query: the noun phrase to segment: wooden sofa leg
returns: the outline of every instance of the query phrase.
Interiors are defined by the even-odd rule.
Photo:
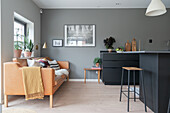
[[[5,107],[8,107],[8,95],[5,95],[4,97],[4,101]]]
[[[50,95],[50,108],[53,108],[53,95]]]
[[[69,82],[69,76],[67,76],[67,82]]]

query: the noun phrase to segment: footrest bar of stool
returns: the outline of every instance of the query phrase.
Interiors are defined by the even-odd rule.
[[[127,98],[129,97],[127,95],[126,93],[122,92]],[[130,99],[134,99],[135,98],[129,98]],[[141,98],[137,98],[135,99],[140,99]]]
[[[139,95],[139,93],[137,92],[134,93]],[[124,92],[129,92],[127,91],[121,91]],[[135,92],[133,91],[128,91],[131,92]]]
[[[124,92],[129,92],[127,91],[121,91]],[[135,92],[133,91],[128,91],[131,92]]]
[[[122,93],[128,98],[128,97],[123,91]]]

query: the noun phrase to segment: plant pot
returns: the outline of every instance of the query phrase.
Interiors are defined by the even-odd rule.
[[[96,63],[96,67],[99,67],[99,63]]]
[[[21,54],[22,50],[18,49],[20,50],[14,50],[14,57],[16,58],[20,58],[21,56]]]
[[[24,52],[24,56],[27,57],[31,57],[32,52]]]
[[[111,53],[112,51],[112,49],[108,49],[108,52]]]

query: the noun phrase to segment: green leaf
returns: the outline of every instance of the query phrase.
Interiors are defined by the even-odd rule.
[[[98,57],[96,57],[93,62],[95,66],[96,62],[97,63],[101,64],[101,59]]]

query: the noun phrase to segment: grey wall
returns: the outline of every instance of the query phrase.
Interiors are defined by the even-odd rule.
[[[11,61],[13,57],[13,43],[14,37],[13,39],[14,34],[13,23],[14,15],[14,11],[19,14],[23,16],[33,22],[34,22],[34,35],[35,39],[34,42],[36,43],[40,43],[40,23],[41,25],[40,19],[41,21],[40,17],[39,8],[31,1],[33,0],[2,0],[2,34],[1,38],[2,38],[1,42],[2,44],[1,48],[2,50],[2,63],[4,62]],[[36,51],[35,52],[35,56],[39,56],[40,54],[40,50]],[[3,85],[3,82],[2,83]]]
[[[48,48],[42,50],[42,56],[48,56],[54,59],[61,60],[68,60],[71,64],[71,77],[69,78],[76,79],[82,79],[84,76],[83,72],[83,68],[90,67],[94,64],[92,63],[94,58],[99,56],[99,52],[101,49],[105,49],[103,42],[104,38],[111,36],[115,37],[117,42],[113,47],[124,46],[127,40],[132,40],[132,38],[136,38],[137,40],[141,40],[141,45],[142,50],[167,50],[166,43],[170,38],[170,12],[162,16],[156,17],[147,17],[143,14],[145,14],[145,9],[128,9],[98,10],[88,9],[90,10],[44,10],[42,16],[42,27],[41,32],[42,36],[41,43],[47,42]],[[64,24],[96,24],[96,47],[84,47],[80,48],[72,47],[52,47],[52,39],[64,39]],[[153,39],[153,43],[149,45],[148,41],[150,38]],[[97,76],[92,72],[91,78],[96,78]]]
[[[2,0],[2,56],[3,54],[2,59],[4,61],[10,61],[13,57],[13,37],[14,33],[13,26],[14,12],[15,12],[23,16],[33,22],[34,22],[34,33],[35,41],[34,39],[35,44],[40,42],[40,23],[41,25],[40,18],[40,11],[38,7],[31,1],[33,0]],[[35,56],[39,56],[40,54],[40,49],[39,51],[35,51]]]

